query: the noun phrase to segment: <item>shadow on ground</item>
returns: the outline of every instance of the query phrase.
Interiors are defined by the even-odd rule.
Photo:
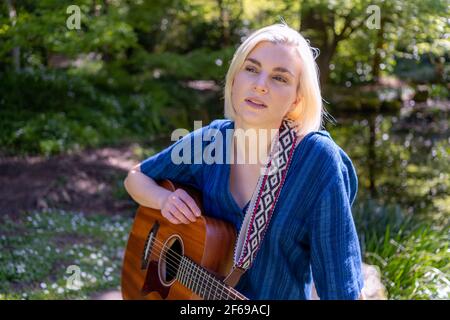
[[[135,208],[134,204],[127,195],[123,187],[123,181],[129,169],[139,161],[132,151],[132,146],[116,148],[104,148],[88,150],[69,155],[61,155],[48,158],[44,157],[4,157],[0,158],[0,214],[16,215],[20,211],[52,208],[90,213],[113,214],[127,212]]]

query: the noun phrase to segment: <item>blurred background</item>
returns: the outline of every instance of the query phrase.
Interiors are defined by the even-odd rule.
[[[333,138],[350,156],[358,172],[359,190],[353,209],[365,264],[369,266],[366,276],[370,295],[392,299],[450,299],[450,293],[450,160],[450,108],[449,91],[450,51],[449,0],[380,1],[290,0],[269,1],[247,0],[92,0],[74,1],[52,0],[1,0],[0,5],[0,299],[94,299],[103,293],[119,290],[122,257],[136,207],[123,188],[123,180],[131,166],[171,144],[170,133],[177,128],[193,129],[193,120],[201,120],[204,125],[224,115],[222,93],[225,75],[233,54],[243,39],[255,29],[284,20],[310,40],[311,45],[320,49],[318,60],[325,108],[331,115],[325,125]]]

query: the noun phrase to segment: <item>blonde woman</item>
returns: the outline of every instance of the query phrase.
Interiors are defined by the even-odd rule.
[[[125,181],[125,187],[133,199],[141,205],[161,210],[161,215],[174,224],[194,222],[201,213],[192,198],[182,189],[171,192],[157,185],[155,180],[168,179],[195,187],[203,192],[204,212],[210,216],[233,223],[239,235],[236,247],[235,264],[247,260],[246,268],[235,288],[250,299],[310,299],[313,280],[320,299],[356,299],[360,297],[363,283],[360,248],[351,210],[357,191],[358,181],[354,166],[347,155],[321,127],[324,113],[313,49],[299,33],[283,23],[264,27],[252,33],[237,49],[227,73],[224,94],[224,119],[219,119],[185,136],[166,149],[142,162],[130,171]],[[250,247],[252,228],[267,228],[257,231],[263,235],[256,249]],[[264,171],[276,156],[281,167],[275,174]],[[254,139],[252,143],[238,143],[238,133]],[[258,218],[257,214],[264,214],[268,221],[258,224]],[[204,151],[214,143],[214,152]],[[276,153],[276,142],[283,152]],[[193,147],[200,140],[201,148]]]

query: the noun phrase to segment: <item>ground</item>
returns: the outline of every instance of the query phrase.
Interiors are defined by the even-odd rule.
[[[112,214],[128,212],[134,208],[133,202],[127,197],[123,188],[123,181],[127,172],[134,164],[138,163],[137,157],[133,152],[134,145],[113,148],[102,148],[83,151],[68,155],[61,155],[47,158],[42,156],[28,157],[0,157],[0,192],[2,196],[0,200],[0,214],[15,215],[22,211],[27,210],[54,208],[83,212],[87,214],[91,213]]]

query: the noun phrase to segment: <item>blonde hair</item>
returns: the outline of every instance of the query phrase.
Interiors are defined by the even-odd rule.
[[[298,123],[299,132],[299,136],[305,135],[310,132],[320,130],[322,123],[323,109],[322,100],[318,76],[318,68],[315,60],[318,50],[311,47],[301,34],[284,23],[267,26],[255,31],[239,46],[234,55],[227,73],[226,78],[224,92],[224,114],[225,118],[234,120],[235,114],[235,110],[232,104],[231,94],[233,81],[237,72],[239,71],[248,55],[258,43],[265,41],[269,41],[276,44],[285,44],[293,46],[296,48],[302,63],[297,94],[301,99],[293,111],[289,112],[286,116]]]

